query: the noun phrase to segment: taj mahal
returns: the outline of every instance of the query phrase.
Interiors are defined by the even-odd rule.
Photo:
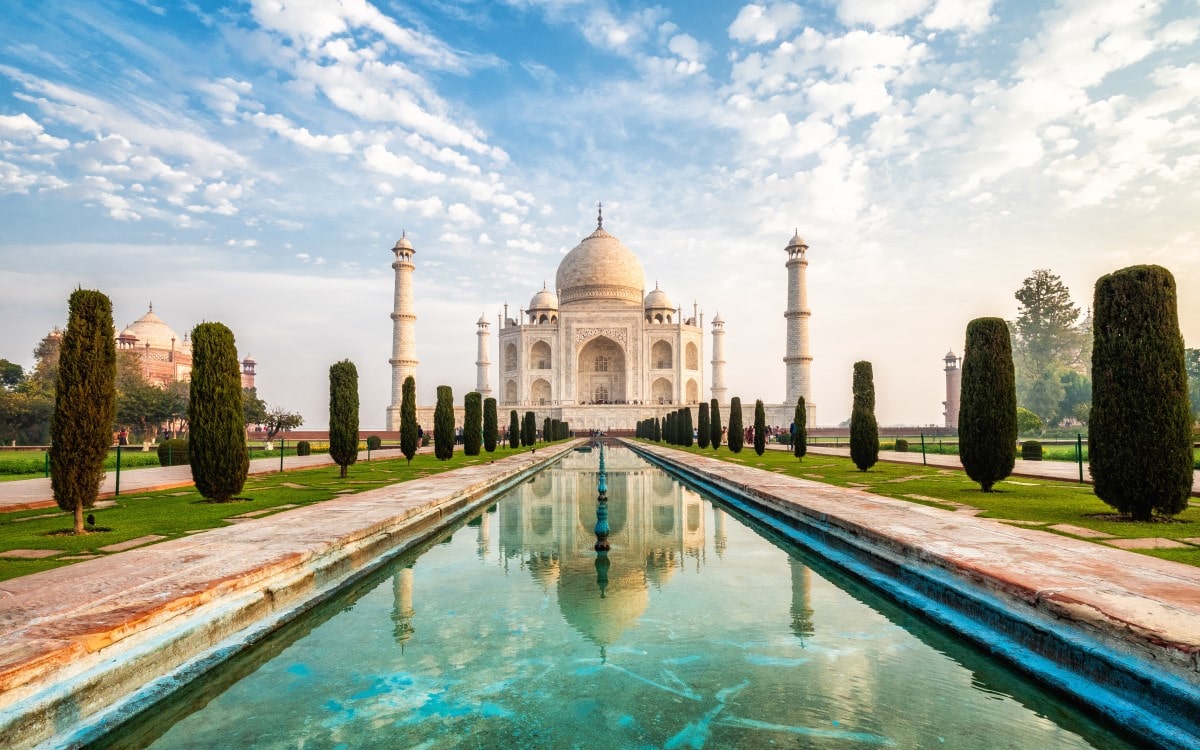
[[[711,320],[710,378],[706,378],[704,315],[695,304],[686,312],[657,284],[649,291],[639,257],[605,229],[602,205],[596,219],[596,228],[563,257],[556,271],[554,288],[537,289],[526,306],[511,316],[507,306],[497,320],[497,368],[493,373],[490,322],[483,316],[477,322],[476,390],[485,398],[496,397],[502,422],[508,410],[533,411],[539,423],[547,417],[569,423],[574,430],[632,431],[638,421],[714,399],[724,407],[731,398],[725,381],[724,322],[718,313]],[[798,397],[805,397],[808,425],[815,425],[816,408],[813,402],[806,281],[808,246],[797,231],[786,246],[788,284],[784,403],[766,405],[768,424],[786,426],[792,421]],[[416,378],[415,334],[416,320],[413,297],[414,247],[405,235],[391,248],[395,258],[391,400],[387,412],[387,430],[399,430],[403,382],[409,376]],[[418,407],[418,423],[432,425],[433,405]],[[743,396],[744,421],[753,421],[754,394]],[[456,405],[456,421],[461,424],[461,404]]]

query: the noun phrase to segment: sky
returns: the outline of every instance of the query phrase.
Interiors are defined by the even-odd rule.
[[[880,424],[941,424],[946,350],[961,354],[966,324],[978,316],[1016,317],[1015,291],[1036,268],[1058,273],[1085,310],[1099,276],[1132,264],[1158,263],[1176,275],[1184,342],[1200,347],[1200,3],[1195,0],[886,0],[745,3],[689,0],[651,4],[597,0],[246,0],[231,3],[143,0],[8,0],[0,41],[0,356],[29,367],[38,340],[65,321],[67,296],[78,286],[110,295],[118,329],[153,309],[182,336],[200,321],[221,321],[234,331],[241,355],[257,359],[259,396],[303,415],[310,429],[327,425],[328,365],[349,358],[359,368],[362,427],[383,427],[390,390],[392,246],[403,231],[414,245],[418,400],[432,405],[437,384],[451,385],[458,400],[475,386],[475,320],[522,307],[554,275],[561,257],[595,228],[596,202],[604,201],[604,226],[640,257],[650,289],[656,281],[679,305],[725,319],[728,395],[774,402],[783,400],[787,243],[797,228],[808,244],[814,396],[819,426],[848,419],[853,362],[873,362]]]

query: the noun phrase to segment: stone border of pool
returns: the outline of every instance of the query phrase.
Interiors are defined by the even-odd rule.
[[[622,441],[652,463],[728,502],[1001,659],[1147,741],[1164,748],[1200,748],[1200,569],[1083,541],[901,501],[638,442]]]
[[[250,521],[0,583],[0,733],[6,747],[75,747],[94,740],[169,693],[256,642],[383,563],[421,543],[491,499],[565,455],[583,441],[579,440],[315,504]]]

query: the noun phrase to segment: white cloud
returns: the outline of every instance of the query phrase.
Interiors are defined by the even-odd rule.
[[[731,39],[744,42],[752,42],[759,45],[765,44],[789,33],[800,25],[803,15],[801,7],[793,3],[783,2],[767,6],[752,4],[744,6],[727,30]]]
[[[484,223],[482,217],[470,207],[462,203],[454,203],[447,208],[446,215],[450,223],[461,226],[468,227],[478,226]]]
[[[313,135],[307,128],[297,127],[284,116],[277,114],[270,115],[259,112],[248,117],[249,121],[259,127],[277,134],[298,145],[312,150],[343,155],[352,153],[355,144],[362,140],[362,133],[326,135],[320,134]]]
[[[995,0],[936,0],[933,10],[924,18],[923,23],[927,28],[950,30],[961,30],[973,34],[983,31],[993,19],[991,12]]]
[[[839,0],[837,10],[838,18],[848,25],[864,24],[879,29],[888,29],[901,24],[922,14],[930,4],[931,0]]]
[[[418,183],[437,184],[445,182],[446,178],[444,174],[430,170],[418,164],[410,157],[404,154],[397,154],[390,152],[384,145],[376,144],[367,147],[363,152],[363,161],[367,167],[378,172]]]
[[[423,217],[428,218],[441,214],[443,207],[443,202],[438,196],[432,196],[424,199],[413,199],[397,198],[392,201],[392,205],[397,211],[415,213]]]

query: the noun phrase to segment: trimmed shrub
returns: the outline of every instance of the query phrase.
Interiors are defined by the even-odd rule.
[[[661,421],[657,418],[651,418],[652,434],[650,438],[657,442],[661,442],[662,436]]]
[[[709,443],[714,450],[718,449],[722,442],[722,424],[719,406],[717,399],[713,398],[710,402],[710,438]]]
[[[413,376],[407,376],[402,387],[402,393],[400,423],[400,441],[401,451],[409,464],[418,449],[418,426],[416,418],[416,405],[415,382]]]
[[[527,411],[523,417],[521,431],[522,445],[526,447],[533,447],[536,443],[536,417],[534,411]]]
[[[497,401],[495,398],[486,398],[483,403],[483,442],[485,451],[489,453],[494,452],[498,443],[498,424]]]
[[[510,420],[508,437],[510,449],[514,449],[521,445],[522,435],[522,429],[518,419],[517,410],[511,410],[510,415]]]
[[[330,398],[329,403],[329,455],[339,467],[341,478],[346,478],[348,467],[357,462],[359,447],[359,408],[358,375],[355,365],[349,359],[330,365],[329,374]]]
[[[732,397],[730,404],[730,410],[728,434],[728,442],[729,450],[734,453],[740,453],[744,444],[744,429],[742,419],[742,413],[740,397]]]
[[[249,458],[245,442],[245,427],[240,367],[234,337],[230,329],[219,322],[197,324],[192,332],[193,366],[191,374],[188,416],[189,426],[189,459],[196,488],[204,498],[218,502],[227,502],[243,489],[248,471]]]
[[[552,441],[555,439],[551,430],[552,422],[550,417],[543,418],[542,431],[543,440],[547,442]]]
[[[188,440],[176,438],[165,440],[157,446],[157,453],[159,460],[161,466],[183,465],[189,463],[188,450]]]
[[[854,364],[852,388],[853,400],[850,424],[850,454],[853,461],[860,471],[866,471],[877,462],[879,449],[878,427],[875,415],[875,396],[872,363],[865,361],[859,361]]]
[[[366,444],[368,449],[372,451],[381,449],[382,441],[380,437],[376,435],[367,436]]]
[[[967,326],[962,372],[959,420],[959,454],[965,473],[986,492],[990,492],[994,484],[1010,475],[1014,466],[1014,449],[1017,438],[1017,414],[1014,371],[1009,330],[1004,320],[992,317],[972,320]]]
[[[702,402],[698,405],[697,436],[697,440],[699,448],[704,449],[709,446],[711,437],[711,429],[709,417],[709,409],[710,405],[706,402]]]
[[[1193,456],[1184,344],[1179,330],[1176,283],[1170,272],[1160,266],[1144,265],[1125,268],[1097,280],[1094,301],[1093,388],[1088,440],[1090,464],[1095,494],[1107,504],[1138,521],[1150,521],[1154,512],[1171,516],[1186,509],[1193,479]]]
[[[112,442],[112,429],[116,406],[116,359],[111,300],[99,291],[76,289],[70,296],[68,325],[62,339],[50,429],[51,444],[49,454],[52,492],[58,507],[74,513],[74,532],[84,534],[83,509],[93,507],[105,474],[104,463]],[[241,409],[240,386],[237,393],[239,417]]]
[[[684,447],[690,447],[694,444],[693,425],[690,407],[684,407],[681,411],[681,445]]]
[[[909,444],[907,440],[902,438],[897,438],[895,441],[895,452],[907,452],[909,448]]]
[[[480,454],[483,438],[483,430],[482,397],[480,393],[472,391],[466,394],[464,402],[463,449],[464,455],[475,456]]]
[[[1022,460],[1039,461],[1043,460],[1043,447],[1040,442],[1033,440],[1028,440],[1022,444],[1021,448]]]
[[[453,407],[453,396],[451,386],[437,386],[437,396],[434,417],[434,437],[435,455],[438,460],[447,460],[452,457],[455,440],[455,431]]]
[[[807,450],[807,418],[806,403],[804,397],[800,396],[798,399],[794,415],[795,432],[792,437],[793,441],[792,447],[794,456],[799,459],[805,457]]]
[[[309,441],[301,440],[296,445],[296,452],[297,456],[307,456],[311,455],[311,446]]]
[[[757,455],[761,456],[765,452],[766,438],[766,431],[765,410],[763,402],[760,398],[755,404],[754,427],[754,449]]]

